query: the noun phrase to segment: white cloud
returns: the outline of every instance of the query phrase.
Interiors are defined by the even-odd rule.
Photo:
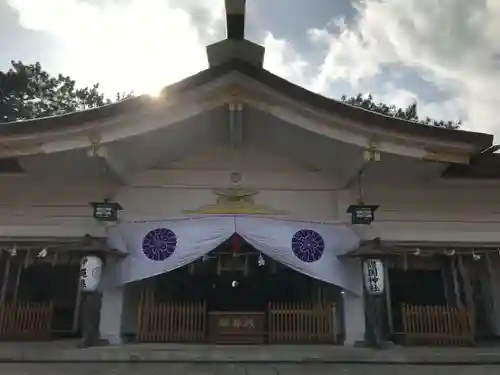
[[[349,82],[353,91],[372,91],[377,100],[404,107],[414,100],[418,101],[420,115],[442,119],[461,119],[468,129],[500,133],[500,125],[496,109],[500,103],[500,27],[500,0],[364,0],[357,5],[358,15],[349,25],[341,19],[332,21],[326,28],[308,30],[309,37],[319,55],[324,57],[322,65],[316,66],[303,57],[292,43],[268,33],[262,42],[266,48],[265,68],[295,83],[327,95],[339,94],[337,88]],[[205,46],[224,35],[223,0],[115,0],[86,2],[82,0],[8,0],[9,4],[20,12],[20,22],[25,28],[48,33],[62,48],[51,52],[59,62],[58,70],[70,75],[82,84],[100,82],[103,90],[109,93],[133,89],[137,92],[153,92],[168,84],[207,68]],[[414,70],[447,94],[447,99],[438,103],[417,96],[410,87],[393,84],[375,85],[379,72],[393,64],[398,64]]]
[[[209,21],[207,25],[207,33],[216,34],[216,30],[223,27],[222,18],[223,4],[222,0],[184,1],[172,0],[168,2],[160,0],[131,0],[127,2],[103,2],[98,5],[80,0],[8,0],[10,5],[19,11],[21,25],[28,29],[44,32],[57,40],[61,48],[54,52],[59,63],[58,70],[70,75],[82,84],[101,83],[101,88],[108,93],[133,90],[139,93],[145,92],[154,93],[164,86],[204,69],[208,65],[205,50],[205,41],[211,35],[202,35],[195,25],[191,14],[196,11],[205,13]]]
[[[57,40],[62,48],[52,52],[57,54],[58,70],[70,75],[80,84],[99,82],[103,91],[109,93],[132,90],[138,93],[155,93],[165,86],[208,67],[205,46],[223,36],[225,31],[224,4],[223,0],[140,0],[95,2],[91,3],[80,0],[8,0],[10,5],[19,12],[21,25],[27,29],[44,32]],[[276,38],[269,32],[263,42],[266,48],[265,63],[266,68],[298,84],[306,85],[305,69],[307,64],[288,42]],[[200,12],[204,17],[204,25],[198,24]]]
[[[382,89],[380,90],[380,94],[376,94],[376,99],[384,103],[390,103],[398,107],[403,108],[407,107],[416,101],[418,101],[417,95],[411,91],[401,88],[396,87],[394,84],[389,82],[383,85]]]
[[[415,69],[447,93],[451,97],[438,107],[434,104],[423,102],[420,106],[421,114],[442,118],[453,115],[452,120],[462,116],[467,128],[500,134],[500,122],[496,110],[500,103],[500,41],[500,0],[366,0],[358,4],[358,17],[350,26],[338,21],[335,25],[336,31],[330,28],[311,30],[310,39],[319,47],[327,47],[328,51],[320,72],[314,83],[314,89],[327,94],[335,80],[348,79],[353,85],[364,79],[374,78],[384,66],[396,63]],[[400,100],[401,88],[394,87],[386,95],[386,100]]]
[[[308,64],[294,48],[292,44],[283,39],[277,39],[272,34],[268,32],[262,44],[265,48],[265,55],[264,68],[294,83],[306,87],[310,85],[306,75],[306,71]]]

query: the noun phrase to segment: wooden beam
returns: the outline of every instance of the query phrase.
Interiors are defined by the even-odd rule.
[[[5,301],[5,297],[7,292],[7,286],[9,278],[10,269],[12,256],[8,255],[5,266],[4,270],[3,281],[1,290],[0,295],[0,305],[3,305]]]
[[[234,39],[243,40],[245,36],[245,6],[246,0],[225,0],[226,17],[227,39]]]
[[[463,281],[466,303],[466,307],[468,314],[470,329],[471,327],[472,337],[475,337],[475,305],[473,297],[473,291],[470,276],[468,270],[469,267],[465,267],[462,256],[458,256],[458,269]]]
[[[229,103],[229,139],[231,146],[233,149],[237,148],[242,143],[243,139],[243,107],[241,103]]]
[[[72,328],[73,332],[76,332],[78,329],[78,324],[80,316],[81,303],[82,301],[81,284],[80,275],[78,275],[77,282],[77,290],[73,317]]]
[[[462,302],[460,290],[458,278],[458,273],[456,263],[456,258],[452,258],[451,261],[451,267],[453,280],[454,292],[456,300],[456,304],[458,309],[463,309],[463,304]]]
[[[384,262],[384,271],[385,275],[384,280],[385,298],[387,313],[388,325],[389,329],[389,333],[392,334],[394,333],[393,324],[392,303],[391,293],[390,289],[389,268],[387,262]]]
[[[13,301],[16,302],[17,302],[18,292],[21,277],[24,266],[23,262],[19,262],[17,270],[16,280],[13,297]]]

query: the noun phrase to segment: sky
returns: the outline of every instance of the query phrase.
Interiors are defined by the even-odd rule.
[[[333,98],[360,93],[371,93],[377,100],[404,107],[416,100],[421,117],[429,116],[436,119],[462,121],[464,129],[492,133],[500,137],[500,118],[497,114],[500,100],[500,0],[247,0],[246,38],[266,47],[264,67],[274,73],[308,89]],[[40,62],[48,72],[70,75],[82,86],[99,82],[103,91],[111,95],[117,92],[156,93],[164,86],[182,79],[208,67],[205,46],[225,38],[224,0],[0,0],[0,70],[8,69],[11,60],[20,60],[26,63]]]

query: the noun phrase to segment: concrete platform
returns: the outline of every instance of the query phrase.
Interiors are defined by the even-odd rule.
[[[164,344],[136,344],[78,349],[75,341],[62,341],[50,343],[0,343],[0,362],[32,362],[36,363],[49,362],[159,362],[182,363],[301,363],[378,364],[495,364],[500,365],[500,347],[472,348],[394,347],[386,350],[329,346],[281,345],[257,346],[227,346]]]
[[[496,365],[431,365],[371,364],[275,364],[253,363],[249,364],[235,363],[135,363],[126,362],[118,363],[93,362],[78,363],[0,363],[0,374],[5,375],[138,375],[155,375],[164,374],[187,375],[318,375],[451,375],[498,375],[500,371],[500,366]]]

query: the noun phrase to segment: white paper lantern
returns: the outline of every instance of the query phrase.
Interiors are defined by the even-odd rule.
[[[103,262],[99,257],[93,256],[87,256],[82,259],[81,266],[81,272],[80,279],[81,287],[82,291],[89,292],[95,291],[99,284],[101,277]]]
[[[366,291],[371,295],[380,295],[384,293],[385,279],[384,280],[385,275],[383,262],[378,259],[368,259],[363,262],[363,271],[364,283]]]

